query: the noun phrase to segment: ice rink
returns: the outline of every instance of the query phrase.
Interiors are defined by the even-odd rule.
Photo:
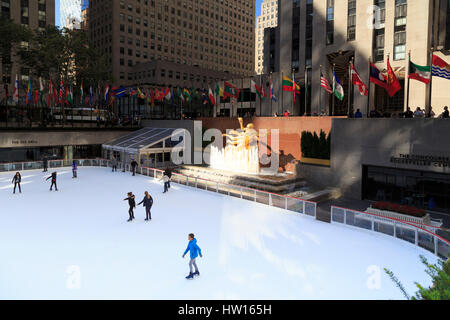
[[[12,172],[0,174],[0,299],[403,299],[402,294],[384,273],[383,268],[390,268],[403,283],[410,295],[416,292],[415,281],[427,286],[431,283],[418,256],[422,253],[433,263],[436,259],[432,254],[403,241],[361,230],[319,222],[314,219],[252,202],[174,184],[168,194],[162,195],[162,182],[143,176],[132,177],[130,173],[113,173],[107,168],[79,168],[78,179],[73,179],[70,168],[58,169],[58,192],[50,192],[46,174],[39,171],[22,171],[22,194],[12,194]],[[197,261],[202,276],[192,281],[184,279],[188,272],[188,258],[181,257],[187,245],[187,235],[191,232],[195,233],[204,256]],[[144,221],[145,211],[141,205],[135,211],[136,220],[128,224],[128,204],[123,200],[129,190],[135,194],[137,202],[141,201],[146,190],[154,197],[151,222]]]

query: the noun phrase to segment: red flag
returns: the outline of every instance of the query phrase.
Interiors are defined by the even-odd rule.
[[[39,91],[36,89],[35,88],[34,103],[36,107],[38,105],[39,97]]]
[[[387,81],[386,90],[388,94],[391,98],[402,88],[390,64],[389,58],[388,57],[387,64]]]
[[[352,83],[353,85],[357,85],[362,96],[363,95],[368,96],[369,94],[369,89],[361,79],[358,72],[357,71],[354,66],[353,63],[350,63],[351,72],[352,78]]]

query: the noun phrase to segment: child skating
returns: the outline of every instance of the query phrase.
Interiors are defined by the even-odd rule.
[[[195,235],[192,233],[188,235],[188,240],[189,240],[187,248],[184,253],[182,257],[184,258],[187,253],[190,252],[190,259],[189,263],[190,273],[186,278],[186,279],[190,280],[194,278],[194,276],[199,276],[200,274],[196,263],[196,259],[198,256],[202,257],[201,249],[200,248],[197,244],[197,239],[195,239]],[[194,270],[193,269],[195,268],[195,272],[193,272]]]

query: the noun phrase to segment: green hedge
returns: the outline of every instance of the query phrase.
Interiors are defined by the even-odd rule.
[[[308,158],[330,160],[331,148],[331,133],[327,136],[325,132],[321,129],[319,137],[316,132],[312,133],[308,131],[303,131],[301,135],[301,149],[303,157]]]

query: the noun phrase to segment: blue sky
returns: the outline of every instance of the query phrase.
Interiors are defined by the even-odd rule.
[[[55,0],[55,22],[56,26],[60,26],[60,0]]]
[[[59,26],[60,24],[60,9],[59,11],[60,5],[60,0],[55,0],[55,22],[56,26]],[[260,15],[261,4],[263,0],[256,0],[256,9],[255,24],[256,22],[256,18],[259,14]]]

